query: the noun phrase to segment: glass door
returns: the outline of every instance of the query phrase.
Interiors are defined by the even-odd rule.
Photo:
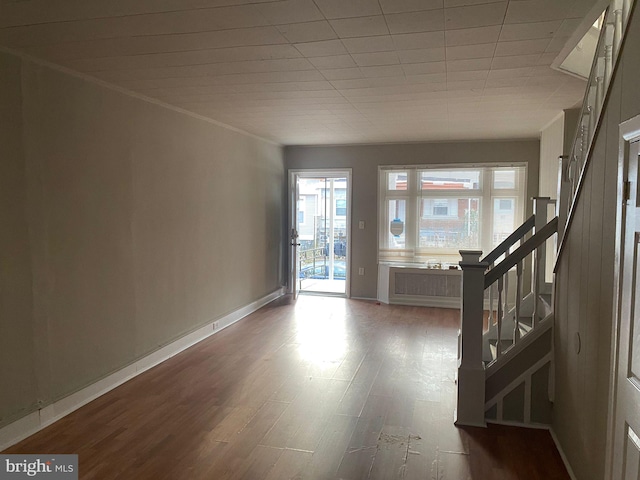
[[[348,172],[296,172],[295,177],[296,201],[291,203],[295,205],[295,213],[292,217],[295,224],[291,231],[292,237],[297,234],[297,240],[291,242],[297,250],[294,261],[298,263],[292,266],[294,272],[295,292],[336,295],[347,295],[348,264],[349,208],[349,197],[350,189]]]

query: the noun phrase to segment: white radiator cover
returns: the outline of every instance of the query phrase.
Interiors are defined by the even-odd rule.
[[[378,273],[378,300],[384,303],[393,304],[455,308],[460,308],[461,280],[462,271],[436,269],[418,266],[411,266],[379,264]]]
[[[417,265],[401,265],[380,263],[378,267],[378,300],[383,303],[404,305],[449,308],[459,309],[461,300],[462,270],[446,270],[429,268]],[[515,271],[510,271],[508,276],[511,287],[507,295],[509,308],[515,306]],[[485,309],[489,309],[489,291],[485,290]],[[494,303],[494,308],[497,308],[497,303]]]

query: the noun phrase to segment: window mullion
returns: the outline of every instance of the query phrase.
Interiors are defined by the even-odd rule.
[[[482,215],[480,223],[481,235],[480,249],[483,251],[483,256],[491,252],[492,248],[493,217],[492,195],[493,185],[493,169],[486,168],[482,170],[482,180],[481,209]]]
[[[408,171],[408,197],[406,206],[407,210],[406,215],[406,225],[405,223],[406,234],[405,238],[407,243],[405,247],[413,252],[413,256],[412,260],[415,260],[417,246],[418,222],[419,224],[418,211],[418,200],[419,196],[418,185],[418,179],[417,170],[413,169]]]

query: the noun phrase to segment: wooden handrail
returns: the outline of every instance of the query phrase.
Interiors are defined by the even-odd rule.
[[[534,250],[544,243],[549,237],[557,231],[558,217],[554,217],[553,219],[520,246],[520,247],[492,269],[485,273],[484,289],[490,286],[515,265],[526,257]]]
[[[528,219],[502,242],[492,251],[483,258],[480,262],[491,264],[504,253],[514,244],[523,237],[528,231],[532,229],[535,223],[535,215],[531,215]]]

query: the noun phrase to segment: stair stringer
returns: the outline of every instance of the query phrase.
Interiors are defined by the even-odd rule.
[[[485,370],[485,417],[488,422],[504,422],[527,425],[550,423],[552,402],[551,391],[551,382],[553,378],[553,315],[549,315],[513,347],[508,350],[499,358],[490,363]]]

